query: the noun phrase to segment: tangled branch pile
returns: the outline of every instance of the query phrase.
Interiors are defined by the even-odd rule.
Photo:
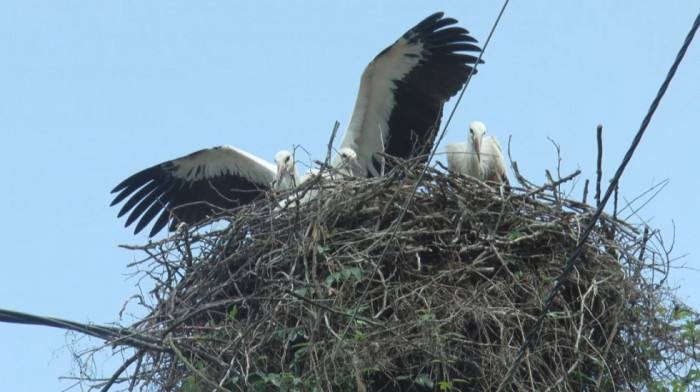
[[[161,242],[139,248],[148,256],[135,265],[156,282],[150,314],[131,328],[161,343],[138,346],[129,361],[131,375],[116,374],[109,384],[118,381],[163,390],[409,391],[442,389],[492,391],[499,385],[594,210],[586,204],[561,198],[555,187],[504,193],[471,179],[428,169],[412,201],[408,202],[420,170],[402,165],[384,178],[345,181],[315,180],[298,193],[319,192],[307,203],[288,201],[283,209],[273,197],[239,209],[219,231],[184,230]],[[634,390],[653,379],[668,379],[690,356],[674,328],[669,301],[672,295],[663,282],[668,266],[668,255],[653,246],[655,236],[605,214],[586,244],[582,254],[507,390],[568,391],[597,390]],[[398,219],[407,204],[405,217]]]

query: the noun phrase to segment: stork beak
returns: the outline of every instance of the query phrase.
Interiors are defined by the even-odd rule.
[[[358,159],[357,158],[350,160],[350,171],[353,176],[363,178],[361,177],[366,177],[366,171],[364,167],[360,164]]]
[[[275,188],[278,190],[281,184],[281,180],[283,179],[285,172],[282,165],[278,164],[277,167],[277,173],[275,181]]]
[[[478,162],[480,163],[481,162],[480,153],[482,138],[480,137],[474,137],[473,140],[474,149],[476,153]]]

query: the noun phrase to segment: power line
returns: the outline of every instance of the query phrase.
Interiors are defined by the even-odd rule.
[[[510,0],[505,0],[497,18],[494,23],[491,30],[477,59],[468,76],[464,86],[437,140],[431,152],[425,165],[413,187],[399,217],[381,254],[364,290],[357,304],[353,310],[352,315],[346,326],[339,336],[344,337],[355,318],[360,306],[364,301],[371,285],[372,281],[376,275],[378,270],[388,251],[390,245],[406,215],[407,211],[424,176],[430,163],[434,157],[438,146],[442,140],[461,100],[467,88],[472,76],[475,72],[490,41]]]
[[[560,276],[551,291],[540,314],[519,349],[517,354],[496,391],[501,392],[508,384],[516,368],[524,355],[525,351],[532,341],[560,289],[565,279],[571,271],[588,237],[600,216],[606,204],[616,187],[623,172],[630,160],[648,126],[650,121],[667,89],[694,36],[700,25],[700,13],[699,13],[679,52],[666,77],[641,124],[640,128],[610,183],[604,196],[587,226]]]
[[[160,351],[164,351],[158,346],[160,343],[160,339],[143,334],[127,328],[123,328],[92,324],[87,324],[56,318],[40,316],[14,311],[4,309],[0,309],[0,322],[20,324],[45,326],[75,331],[107,341],[111,340],[124,342],[135,347],[146,347],[153,350]]]

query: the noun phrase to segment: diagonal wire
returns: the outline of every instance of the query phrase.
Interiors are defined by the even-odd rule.
[[[339,336],[343,339],[355,319],[361,305],[364,301],[368,293],[372,281],[375,277],[379,268],[387,253],[390,245],[406,215],[408,208],[412,203],[416,192],[425,174],[430,163],[434,157],[438,146],[442,140],[461,100],[476,69],[490,41],[510,0],[505,0],[497,18],[472,69],[469,74],[464,86],[444,126],[424,167],[415,183],[398,219],[382,252],[363,292],[357,304],[353,310],[352,315],[342,332]]]
[[[573,268],[576,260],[581,252],[584,244],[600,216],[607,202],[615,189],[624,170],[629,162],[662,98],[666,91],[694,36],[700,25],[700,13],[699,13],[666,77],[641,124],[640,128],[610,183],[604,196],[587,226],[560,276],[551,290],[542,310],[525,339],[499,386],[497,392],[503,391],[512,377],[526,350],[532,341],[566,278]]]

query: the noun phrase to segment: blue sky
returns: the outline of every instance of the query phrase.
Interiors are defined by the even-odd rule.
[[[145,235],[133,235],[116,216],[109,191],[128,175],[152,165],[206,147],[230,143],[271,161],[276,151],[302,145],[314,159],[322,159],[334,121],[348,124],[362,70],[378,52],[423,18],[439,9],[456,18],[483,44],[502,4],[487,0],[466,2],[338,2],[173,2],[1,1],[0,8],[0,174],[3,182],[0,194],[2,265],[0,276],[0,307],[96,324],[119,321],[119,312],[138,284],[127,264],[141,256],[116,245],[146,243]],[[696,1],[659,2],[594,0],[585,2],[513,1],[509,6],[448,132],[444,142],[465,140],[469,122],[480,119],[505,144],[512,134],[512,153],[524,175],[538,184],[545,181],[544,169],[556,170],[556,153],[548,137],[562,146],[562,176],[580,168],[583,173],[573,194],[580,200],[584,178],[595,179],[596,124],[604,124],[604,179],[611,178],[699,10]],[[681,298],[700,310],[700,297],[696,206],[700,135],[700,42],[693,43],[620,184],[621,205],[668,178],[670,184],[630,220],[647,220],[671,243],[675,223],[674,257],[687,256],[677,261],[670,277]],[[47,328],[0,324],[0,384],[3,390],[64,390],[75,382],[61,379],[76,370],[68,344],[81,351],[101,342]],[[93,361],[96,374],[109,377],[116,363],[97,356]],[[121,322],[127,324],[133,320],[127,310]]]

